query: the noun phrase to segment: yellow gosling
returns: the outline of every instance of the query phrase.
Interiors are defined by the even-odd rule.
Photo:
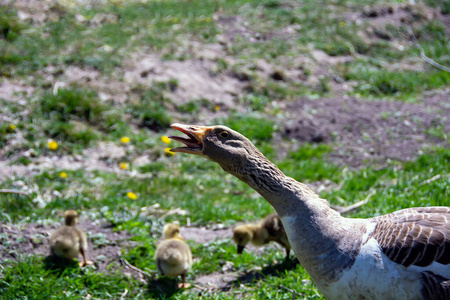
[[[51,253],[56,256],[61,258],[70,259],[76,258],[80,254],[81,254],[83,261],[79,263],[80,267],[83,267],[90,264],[93,264],[93,262],[86,259],[86,253],[88,245],[87,239],[85,233],[77,226],[78,222],[78,213],[74,210],[67,210],[64,215],[65,219],[65,225],[56,230],[50,237],[50,243]]]
[[[291,247],[282,223],[278,215],[275,213],[269,215],[256,224],[245,224],[236,226],[233,230],[233,239],[237,246],[238,255],[242,253],[246,245],[250,242],[256,246],[261,246],[273,241],[276,242],[285,248],[287,261],[289,258]]]
[[[187,273],[191,267],[192,263],[192,255],[189,247],[180,234],[180,230],[178,225],[169,223],[170,224],[165,225],[163,232],[164,240],[157,246],[155,257],[157,268],[161,274],[171,277],[181,276],[182,282],[177,286],[180,288],[187,288],[191,285],[185,282],[185,278]]]

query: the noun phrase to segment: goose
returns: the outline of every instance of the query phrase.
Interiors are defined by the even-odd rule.
[[[284,228],[279,216],[275,213],[274,213],[267,216],[257,224],[244,224],[234,227],[233,232],[233,239],[237,246],[238,255],[242,253],[246,245],[250,242],[256,246],[261,246],[270,242],[275,241],[285,248],[286,254],[286,260],[288,260],[291,248]]]
[[[170,223],[165,225],[163,231],[164,239],[157,247],[155,255],[156,264],[158,269],[161,274],[171,277],[181,276],[182,282],[177,286],[180,288],[188,288],[190,285],[184,282],[186,275],[192,264],[192,255],[189,247],[180,234],[179,226],[175,224]]]
[[[51,252],[51,254],[60,258],[69,259],[77,258],[79,254],[81,254],[83,261],[79,263],[80,268],[94,263],[86,258],[86,253],[88,246],[87,238],[84,232],[77,226],[78,222],[78,213],[74,210],[67,210],[64,214],[65,224],[50,235],[49,241]]]
[[[233,175],[253,188],[272,205],[282,220],[290,244],[296,256],[324,296],[328,299],[450,299],[450,207],[420,207],[403,209],[392,213],[367,219],[355,218],[346,218],[331,208],[327,201],[322,199],[305,185],[286,175],[271,162],[243,135],[225,126],[207,126],[187,125],[175,123],[170,126],[188,136],[170,138],[186,145],[170,151],[199,155],[219,164],[223,170]]]

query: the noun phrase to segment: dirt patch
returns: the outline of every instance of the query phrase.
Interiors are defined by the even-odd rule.
[[[183,227],[179,230],[181,234],[185,240],[191,240],[199,244],[203,244],[223,239],[231,238],[232,234],[232,228],[214,229],[208,229],[204,227]]]
[[[356,17],[356,22],[368,22],[369,26],[366,34],[369,39],[396,40],[403,40],[410,41],[411,39],[407,33],[401,31],[401,28],[406,26],[414,29],[418,28],[422,25],[431,21],[434,19],[440,19],[445,23],[445,16],[440,13],[438,9],[429,7],[419,3],[417,4],[403,4],[378,6],[367,8],[364,11],[358,15],[352,15]]]
[[[234,104],[234,100],[236,96],[241,94],[246,87],[247,83],[222,73],[214,74],[211,71],[215,65],[213,61],[205,60],[167,61],[162,61],[158,55],[150,54],[140,54],[134,56],[134,58],[124,64],[124,81],[129,84],[133,85],[140,84],[147,86],[151,86],[154,82],[159,82],[176,81],[176,87],[172,91],[167,93],[168,97],[178,104],[183,104],[193,100],[206,99],[216,105],[221,104],[231,108]]]
[[[336,143],[335,151],[331,157],[338,162],[355,167],[360,166],[366,161],[382,163],[388,159],[403,160],[410,160],[417,156],[423,148],[429,145],[447,146],[448,142],[443,138],[430,135],[427,131],[433,128],[442,128],[444,133],[450,131],[450,107],[446,105],[450,90],[444,93],[437,94],[418,104],[384,101],[365,101],[350,97],[335,97],[331,99],[319,99],[315,100],[301,99],[289,105],[287,109],[290,115],[282,130],[283,134],[287,137],[296,139],[303,142],[318,143]]]
[[[114,74],[110,77],[109,77],[94,69],[89,67],[67,66],[67,67],[51,65],[37,72],[37,76],[42,77],[46,86],[52,87],[53,92],[60,88],[69,88],[75,85],[81,87],[94,90],[98,93],[99,98],[104,101],[112,101],[116,103],[125,103],[130,95],[130,86],[121,81],[116,79]]]
[[[24,99],[32,94],[34,90],[34,88],[24,82],[20,80],[11,80],[4,78],[0,83],[0,98],[9,101],[23,101],[23,104],[27,104]]]
[[[0,224],[0,239],[2,246],[0,249],[0,262],[6,259],[11,259],[15,260],[28,255],[39,255],[48,256],[50,252],[50,248],[48,242],[48,238],[53,231],[57,229],[61,225],[57,223],[49,224],[44,224],[31,223],[27,224]],[[130,240],[131,235],[126,232],[116,232],[106,224],[86,219],[81,218],[79,226],[84,230],[88,237],[89,243],[87,254],[87,258],[94,261],[98,271],[102,272],[106,271],[106,267],[114,260],[118,260],[121,250],[134,245]]]
[[[203,290],[211,290],[209,291],[220,290],[225,291],[230,290],[233,284],[239,276],[235,271],[231,273],[213,273],[205,275],[198,276],[195,280],[196,288]]]

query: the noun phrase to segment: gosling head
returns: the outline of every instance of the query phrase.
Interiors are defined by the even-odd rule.
[[[78,213],[74,210],[66,210],[64,214],[65,221],[65,225],[68,226],[75,226],[77,223],[78,225]]]
[[[178,239],[183,240],[183,238],[180,233],[180,229],[178,225],[176,224],[170,223],[165,225],[163,230],[164,238],[167,239]]]
[[[237,253],[241,255],[246,245],[250,242],[253,237],[253,233],[251,229],[248,226],[244,225],[239,225],[234,228],[233,233],[233,239],[234,241],[237,245]]]

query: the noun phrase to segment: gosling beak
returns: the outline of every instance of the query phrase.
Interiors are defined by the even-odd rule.
[[[171,125],[171,127],[182,132],[188,136],[188,138],[181,137],[175,136],[169,136],[169,138],[183,143],[187,146],[185,147],[181,147],[170,149],[170,151],[175,152],[180,152],[201,155],[203,149],[203,145],[202,141],[213,128],[208,126],[186,125],[176,123]]]
[[[244,245],[237,245],[237,252],[238,254],[242,254],[243,251],[245,247]]]

